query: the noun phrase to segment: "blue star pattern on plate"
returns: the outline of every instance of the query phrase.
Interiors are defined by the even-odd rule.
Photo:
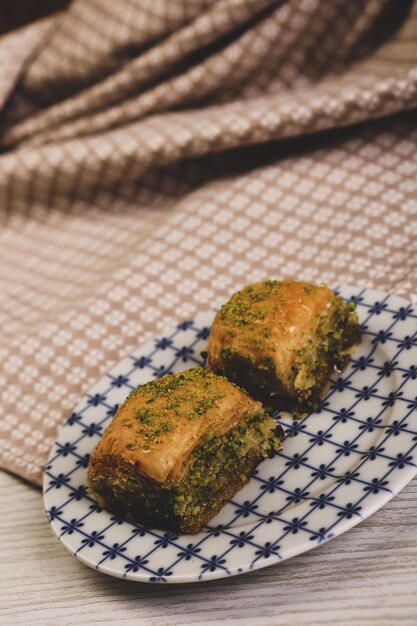
[[[282,451],[259,465],[248,484],[234,496],[200,534],[179,536],[129,523],[100,508],[87,491],[86,476],[89,455],[120,404],[134,388],[155,377],[202,364],[214,311],[208,312],[181,323],[172,332],[145,345],[136,354],[128,356],[95,385],[70,415],[53,447],[44,475],[44,502],[50,524],[64,545],[84,563],[107,574],[132,580],[157,583],[194,582],[238,574],[273,564],[310,549],[341,534],[374,512],[401,490],[417,472],[417,398],[416,394],[417,364],[417,314],[409,304],[400,298],[370,289],[343,288],[337,291],[356,303],[361,322],[363,342],[342,374],[334,374],[318,411],[295,421],[288,413],[275,413],[275,419],[285,430],[285,445]]]

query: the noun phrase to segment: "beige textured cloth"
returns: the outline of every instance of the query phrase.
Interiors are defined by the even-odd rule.
[[[0,39],[0,326],[0,465],[40,484],[42,467],[57,430],[82,395],[111,366],[161,329],[222,302],[228,295],[249,281],[290,276],[309,280],[379,287],[408,297],[417,291],[417,126],[417,2],[399,0],[75,0],[67,11]]]

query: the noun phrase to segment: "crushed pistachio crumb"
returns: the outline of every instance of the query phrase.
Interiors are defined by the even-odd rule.
[[[146,430],[144,428],[138,430],[138,434],[144,435],[144,444],[146,448],[149,448],[151,444],[158,443],[159,441],[159,437],[164,434],[173,430],[174,426],[171,421],[163,420],[156,426],[151,427]]]
[[[139,407],[136,412],[136,418],[140,423],[149,425],[150,424],[151,424],[155,414],[152,410],[146,407]]]
[[[216,397],[211,397],[202,399],[197,402],[194,407],[192,411],[188,414],[189,419],[195,419],[203,416],[215,405],[216,401]]]

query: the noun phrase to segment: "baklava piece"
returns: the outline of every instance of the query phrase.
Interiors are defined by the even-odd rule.
[[[260,461],[281,447],[282,431],[262,409],[261,404],[226,379],[199,366],[175,375],[168,374],[136,389],[119,409],[92,454],[88,470],[88,487],[100,505],[131,521],[177,533],[197,533],[249,479],[251,474]]]
[[[341,369],[345,366],[350,354],[360,342],[359,320],[353,303],[346,303],[341,296],[337,296],[325,285],[316,286],[305,282],[268,280],[250,285],[233,295],[216,315],[208,341],[206,366],[216,373],[224,375],[247,390],[253,396],[271,406],[291,410],[305,411],[317,408],[321,395],[334,368]]]

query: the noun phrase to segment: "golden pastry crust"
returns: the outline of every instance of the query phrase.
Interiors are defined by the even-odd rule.
[[[125,402],[118,410],[111,423],[106,429],[92,456],[92,463],[98,455],[116,456],[136,465],[139,472],[159,482],[173,482],[179,478],[184,464],[188,456],[205,434],[223,435],[234,427],[241,419],[257,414],[261,408],[261,404],[253,399],[226,379],[201,368],[195,368],[176,375],[169,374],[138,388],[130,394]]]
[[[101,505],[131,520],[178,532],[197,532],[210,517],[215,514],[229,497],[247,481],[253,469],[265,456],[278,447],[283,432],[276,430],[275,422],[262,411],[261,404],[226,379],[202,368],[195,368],[176,375],[168,375],[144,385],[133,392],[119,409],[92,454],[88,470],[88,487]]]
[[[316,286],[308,283],[289,280],[277,281],[270,280],[248,286],[233,295],[216,315],[208,341],[207,368],[224,375],[246,388],[253,396],[275,405],[291,408],[307,409],[316,407],[322,390],[334,366],[342,367],[348,355],[360,341],[358,318],[353,305],[346,303],[325,285]]]

